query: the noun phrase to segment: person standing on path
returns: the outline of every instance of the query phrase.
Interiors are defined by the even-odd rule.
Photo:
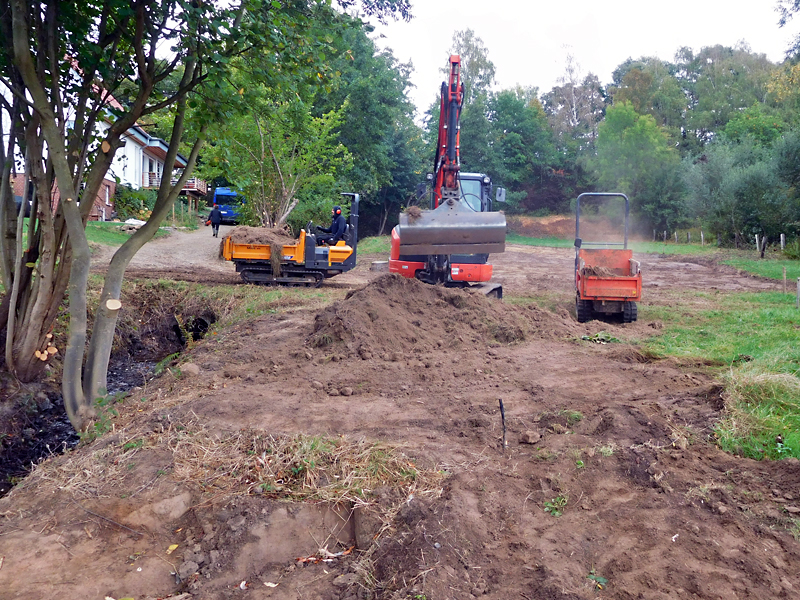
[[[212,210],[209,215],[209,219],[211,222],[214,237],[218,237],[219,229],[222,218],[222,214],[217,204],[214,204]]]

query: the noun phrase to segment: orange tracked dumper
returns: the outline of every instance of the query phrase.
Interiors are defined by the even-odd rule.
[[[579,322],[586,322],[592,319],[595,314],[621,314],[623,322],[628,323],[637,321],[638,311],[636,302],[641,300],[642,280],[639,261],[634,261],[632,251],[628,247],[629,200],[624,193],[583,193],[576,199],[575,268],[576,298],[576,314]],[[583,241],[580,236],[580,199],[590,197],[618,197],[624,200],[625,205],[624,224],[624,237],[621,243],[609,242]],[[608,248],[608,246],[621,246],[621,248]],[[584,246],[597,246],[588,249]]]

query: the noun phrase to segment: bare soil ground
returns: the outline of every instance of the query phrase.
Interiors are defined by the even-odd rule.
[[[336,301],[321,310],[294,309],[239,323],[197,343],[185,356],[181,376],[169,372],[127,400],[105,436],[40,466],[0,504],[0,598],[159,598],[183,594],[182,599],[264,598],[346,600],[358,598],[497,599],[745,599],[796,598],[800,592],[800,544],[792,535],[800,508],[800,461],[759,462],[726,455],[714,447],[712,429],[724,406],[720,387],[704,365],[648,358],[634,344],[661,328],[658,322],[577,324],[573,312],[572,250],[514,246],[492,259],[506,295],[549,298],[550,310],[533,303],[501,302],[370,272],[369,261],[385,257],[363,256],[357,268],[322,285]],[[364,490],[367,507],[288,502],[252,487],[253,477],[214,454],[224,440],[297,433],[394,444],[420,468],[441,476],[438,486],[400,497],[390,489]],[[690,302],[684,290],[736,291],[778,289],[777,283],[746,275],[712,261],[641,255],[645,305]],[[229,283],[237,281],[232,265],[216,261],[217,239],[203,230],[150,242],[136,258],[131,275]],[[334,554],[356,546],[351,553],[317,563],[297,561],[325,547]],[[624,343],[600,345],[579,340],[604,329]],[[384,528],[374,517],[379,506],[396,508],[396,517]],[[507,448],[503,448],[500,398],[505,408]],[[187,448],[192,448],[194,471],[187,471]]]

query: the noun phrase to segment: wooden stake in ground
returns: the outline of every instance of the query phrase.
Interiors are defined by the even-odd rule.
[[[502,448],[504,453],[507,446],[506,435],[507,430],[506,427],[506,423],[504,407],[503,400],[499,398],[499,403],[501,415],[502,429]],[[798,279],[798,289],[800,289],[800,279]]]
[[[785,249],[785,234],[781,233],[780,235],[781,251],[784,251]]]

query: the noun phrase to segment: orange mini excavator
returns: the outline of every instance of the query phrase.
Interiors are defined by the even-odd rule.
[[[442,82],[438,137],[433,174],[428,176],[433,183],[430,198],[430,210],[408,210],[400,215],[398,224],[392,231],[389,270],[409,278],[416,278],[427,283],[458,287],[479,287],[485,294],[502,298],[502,286],[488,283],[492,275],[492,265],[487,263],[489,254],[503,252],[505,248],[506,220],[503,214],[492,210],[491,181],[487,175],[472,173],[460,173],[460,116],[464,95],[464,86],[460,79],[461,58],[453,54],[449,59],[450,71],[449,82]],[[505,198],[505,190],[498,187],[496,200],[502,202]]]

